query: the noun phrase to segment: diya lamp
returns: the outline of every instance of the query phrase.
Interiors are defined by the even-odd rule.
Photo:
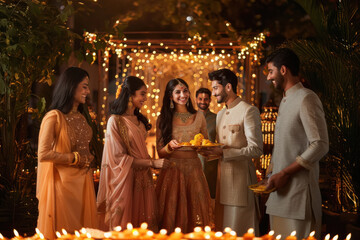
[[[274,232],[275,233],[272,229],[271,231],[268,231],[270,232],[266,234],[261,237],[262,240],[275,240]]]
[[[351,233],[349,233],[346,238],[345,240],[350,240],[351,238]]]
[[[331,239],[334,240],[338,240],[338,235],[336,235]]]
[[[161,229],[157,235],[156,233],[156,239],[163,240],[163,239],[167,239],[167,230],[165,229]]]
[[[224,230],[224,239],[231,240],[235,240],[236,238],[236,232],[231,229],[230,227],[226,227]]]
[[[133,237],[133,226],[130,222],[129,224],[128,222],[127,227],[125,230],[124,229],[122,233],[124,234],[125,238],[129,238]]]
[[[90,233],[86,233],[86,238],[83,239],[85,240],[93,240],[93,239]]]
[[[215,233],[211,231],[211,227],[209,226],[205,226],[204,229],[204,238],[206,239],[210,239],[214,237],[215,235]]]
[[[1,233],[0,234],[0,239],[3,240],[5,239]]]
[[[247,234],[246,232],[243,236],[243,240],[250,240],[254,239],[255,235],[254,234],[254,230],[253,228],[249,228],[247,232]]]
[[[183,233],[181,232],[181,228],[178,227],[174,229],[176,230],[171,234],[170,235],[168,239],[170,240],[171,238],[171,240],[180,239],[183,237]]]
[[[306,239],[307,240],[316,240],[315,236],[314,238],[315,232],[316,231],[312,231]]]
[[[327,234],[324,239],[325,240],[330,240],[330,234]]]
[[[261,239],[264,240],[274,240],[275,239],[274,235],[274,231],[272,230],[270,231],[269,232],[269,233],[262,236]]]
[[[276,236],[276,240],[280,240],[281,239],[281,235],[280,234]]]
[[[148,224],[145,222],[141,224],[139,231],[141,235],[146,234],[148,230],[147,227],[148,229]]]
[[[124,233],[121,232],[122,229],[121,226],[117,226],[113,229],[115,230],[111,232],[112,236],[111,234],[111,238],[116,239],[120,238],[124,238]]]
[[[149,240],[153,239],[154,235],[154,232],[149,230],[146,232],[146,234],[140,239],[147,239]]]
[[[81,234],[79,231],[75,230],[74,233],[75,237],[74,238],[75,240],[79,240],[82,239]]]
[[[22,239],[22,237],[21,237],[16,229],[13,230],[14,236],[13,240],[14,239]]]
[[[38,228],[36,228],[35,231],[36,232],[34,236],[30,238],[33,239],[44,239],[45,238],[43,234],[42,234]],[[1,236],[0,238],[1,240]]]
[[[291,236],[286,237],[285,240],[297,240],[296,233],[296,231],[294,231],[289,235]]]
[[[216,232],[214,236],[214,239],[221,239],[223,237],[223,233],[221,232]]]

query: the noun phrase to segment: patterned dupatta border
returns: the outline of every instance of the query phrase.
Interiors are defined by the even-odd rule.
[[[128,130],[125,121],[122,116],[117,116],[118,121],[117,122],[119,130],[120,137],[121,137],[125,144],[126,149],[128,154],[130,155],[134,155],[131,153],[130,142],[129,144]]]

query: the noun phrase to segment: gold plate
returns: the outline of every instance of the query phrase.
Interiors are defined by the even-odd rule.
[[[257,183],[257,184],[250,185],[248,186],[250,190],[252,190],[254,193],[259,194],[268,194],[276,190],[275,188],[274,188],[267,190],[266,189],[267,186],[262,184]]]

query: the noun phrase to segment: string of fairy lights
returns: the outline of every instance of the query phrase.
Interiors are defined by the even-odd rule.
[[[116,86],[122,83],[126,76],[132,75],[141,78],[147,85],[148,89],[147,104],[143,106],[142,112],[154,126],[157,118],[160,113],[163,92],[167,82],[171,79],[176,77],[183,78],[189,85],[192,100],[194,101],[196,90],[201,87],[206,87],[211,89],[211,83],[208,79],[208,72],[222,68],[227,68],[235,72],[239,79],[238,90],[239,96],[246,99],[254,105],[258,104],[257,92],[258,70],[262,56],[262,44],[265,40],[265,34],[261,33],[245,44],[241,44],[227,40],[214,41],[208,44],[203,44],[199,35],[185,39],[173,39],[149,40],[129,39],[125,38],[121,39],[110,38],[107,42],[107,46],[103,52],[87,52],[86,55],[92,55],[94,61],[98,59],[101,75],[101,83],[100,89],[104,89],[99,94],[98,100],[101,100],[99,112],[101,114],[98,118],[105,131],[108,101],[111,97],[108,93],[108,86],[109,60],[112,55],[116,55],[116,67],[115,74]],[[85,32],[85,40],[90,43],[96,44],[97,40],[97,34]],[[210,105],[210,109],[217,113],[223,106],[217,103],[213,100]],[[156,131],[155,126],[151,131]]]

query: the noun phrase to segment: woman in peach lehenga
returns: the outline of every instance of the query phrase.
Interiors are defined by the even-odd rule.
[[[126,227],[127,223],[132,223],[136,228],[143,222],[148,223],[149,228],[156,231],[158,226],[157,215],[157,205],[155,191],[152,176],[151,167],[160,168],[165,167],[169,164],[168,160],[162,159],[152,160],[148,154],[145,142],[147,131],[151,129],[151,125],[146,118],[139,111],[146,100],[147,90],[145,83],[137,77],[129,76],[124,80],[119,97],[113,102],[110,108],[111,116],[108,121],[107,126],[98,194],[97,198],[98,212],[100,220],[100,228],[105,231],[111,230],[117,226]]]
[[[47,239],[56,239],[55,232],[64,229],[70,232],[84,227],[97,228],[96,201],[92,173],[89,166],[94,157],[90,154],[89,147],[89,143],[92,137],[92,130],[81,113],[87,96],[90,92],[88,87],[89,81],[89,75],[85,70],[75,67],[70,67],[60,77],[54,90],[52,102],[50,107],[51,111],[46,114],[42,121],[39,135],[38,154],[37,187],[36,195],[39,201],[38,207],[39,211],[38,222],[37,226]]]
[[[183,232],[191,232],[195,226],[212,226],[213,218],[213,212],[210,201],[210,195],[207,182],[203,172],[200,160],[196,151],[188,147],[180,148],[179,142],[189,142],[196,134],[201,133],[207,138],[207,134],[206,121],[202,113],[197,113],[193,106],[191,101],[187,83],[181,79],[172,79],[167,84],[163,100],[163,105],[161,110],[161,114],[157,122],[157,148],[159,156],[168,158],[173,163],[172,167],[162,170],[157,182],[156,191],[159,203],[160,223],[160,228],[164,228],[171,232],[177,227],[181,228]]]

